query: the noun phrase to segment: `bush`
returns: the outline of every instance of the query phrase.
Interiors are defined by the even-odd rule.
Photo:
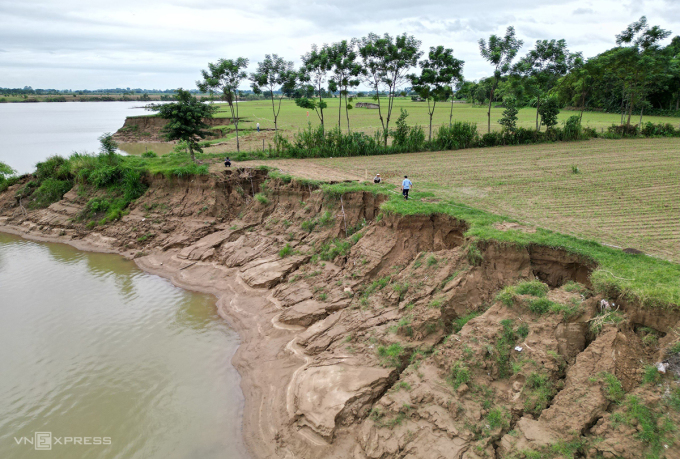
[[[516,286],[516,293],[522,295],[530,295],[538,297],[545,297],[545,296],[549,289],[548,285],[545,284],[537,280],[522,282]]]
[[[579,115],[573,115],[567,119],[567,120],[564,124],[562,139],[563,141],[580,140],[583,136],[583,130],[581,124],[581,119]]]
[[[269,200],[265,195],[261,193],[257,193],[255,196],[255,199],[260,203],[264,205],[268,205],[270,202]]]
[[[41,182],[46,179],[51,178],[63,181],[72,179],[72,176],[69,163],[65,158],[58,156],[53,156],[46,159],[45,161],[37,163],[36,168],[36,172],[33,174],[39,182]]]
[[[403,347],[398,343],[394,343],[387,347],[383,346],[382,345],[378,347],[377,352],[382,361],[385,366],[399,367],[402,362],[402,357],[404,353]]]
[[[654,136],[671,137],[680,136],[680,130],[676,130],[673,125],[669,124],[654,124],[648,121],[640,131],[641,134],[646,137],[656,137]]]
[[[280,258],[284,258],[290,255],[292,251],[291,245],[287,243],[279,252],[279,254]]]
[[[473,147],[478,137],[477,127],[476,123],[456,121],[449,126],[442,125],[435,134],[433,142],[432,149],[447,150],[455,150]]]
[[[41,208],[48,207],[49,205],[62,199],[64,194],[65,194],[73,187],[73,182],[65,180],[59,180],[52,178],[46,178],[41,184],[31,195],[32,200],[29,205],[30,208]]]
[[[454,363],[449,376],[449,382],[453,385],[454,389],[458,389],[462,384],[466,384],[470,380],[471,374],[469,368],[467,368],[463,362],[458,361]]]
[[[159,156],[152,150],[148,150],[141,154],[141,157],[144,158],[154,158]]]
[[[639,134],[639,127],[636,125],[614,125],[609,127],[607,131],[610,135],[624,137],[637,137]]]

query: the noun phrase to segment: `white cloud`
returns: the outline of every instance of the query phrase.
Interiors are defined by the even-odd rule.
[[[299,56],[308,51],[312,43],[322,44],[365,35],[370,32],[397,34],[407,31],[422,40],[424,50],[440,44],[453,48],[457,57],[465,60],[465,77],[473,79],[488,75],[490,68],[479,56],[477,41],[494,33],[502,35],[508,25],[513,25],[526,44],[520,54],[529,50],[537,39],[565,38],[571,49],[590,57],[614,45],[614,36],[645,13],[650,23],[680,33],[680,7],[677,0],[639,0],[623,7],[616,1],[547,0],[539,4],[532,0],[456,2],[440,0],[386,0],[306,1],[300,0],[247,2],[228,0],[185,0],[159,1],[118,0],[114,2],[99,0],[23,0],[0,0],[0,86],[22,86],[90,89],[121,86],[156,88],[192,87],[207,63],[217,59],[244,56],[251,60],[251,70],[265,54],[277,53],[299,64]]]

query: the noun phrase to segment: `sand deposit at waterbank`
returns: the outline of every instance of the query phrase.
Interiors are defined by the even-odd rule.
[[[235,170],[187,179],[148,178],[150,188],[120,221],[90,229],[76,220],[90,197],[75,188],[47,209],[27,211],[14,198],[17,185],[0,195],[0,230],[30,238],[65,242],[82,249],[115,252],[134,259],[144,270],[167,277],[179,286],[216,294],[220,313],[239,333],[243,341],[234,359],[245,397],[244,435],[253,458],[471,458],[544,457],[639,458],[651,453],[680,458],[680,444],[676,441],[680,395],[672,375],[678,363],[671,358],[665,374],[650,375],[645,367],[667,359],[667,347],[677,340],[679,314],[663,309],[643,309],[618,298],[608,298],[610,309],[588,290],[593,264],[561,250],[534,246],[522,248],[488,242],[478,244],[465,237],[466,223],[447,216],[402,216],[380,212],[381,196],[359,191],[332,197],[311,186],[268,179],[265,199],[253,199],[268,178],[265,170]]]

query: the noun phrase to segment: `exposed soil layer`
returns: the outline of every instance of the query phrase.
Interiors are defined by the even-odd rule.
[[[381,213],[383,197],[358,191],[334,199],[307,185],[268,180],[266,171],[235,169],[215,175],[185,179],[148,178],[149,189],[120,221],[90,228],[80,218],[92,191],[76,187],[47,209],[27,211],[13,197],[20,184],[0,195],[0,230],[30,238],[61,241],[83,249],[115,252],[134,259],[141,268],[167,277],[182,287],[216,294],[220,313],[238,330],[243,342],[234,358],[246,400],[243,429],[252,457],[303,458],[470,458],[576,457],[603,458],[680,457],[677,427],[680,421],[680,391],[674,371],[680,369],[680,355],[669,350],[680,338],[679,314],[662,310],[643,309],[617,298],[607,298],[608,308],[588,290],[593,264],[569,253],[545,247],[522,248],[466,239],[467,223],[444,216],[400,216]],[[665,361],[666,374],[656,372],[651,365]],[[262,191],[267,199],[253,198]]]
[[[126,117],[124,124],[113,136],[115,140],[123,142],[160,142],[167,141],[162,130],[167,124],[168,120],[155,116],[136,116],[136,117]],[[207,118],[203,120],[208,126],[213,127],[229,125],[232,120],[223,118]],[[221,131],[216,131],[214,136],[219,137],[218,133],[221,134]]]

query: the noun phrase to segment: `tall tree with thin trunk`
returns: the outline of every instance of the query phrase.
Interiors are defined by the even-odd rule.
[[[235,127],[236,132],[237,152],[240,152],[239,133],[239,108],[238,104],[239,94],[239,84],[248,77],[245,71],[248,65],[248,59],[240,57],[234,60],[230,59],[221,59],[216,63],[208,63],[208,70],[202,70],[203,80],[196,82],[198,88],[203,92],[208,92],[211,94],[219,92],[222,99],[228,103],[231,113],[231,119]]]
[[[420,48],[420,41],[405,33],[395,37],[385,34],[381,37],[371,32],[367,37],[361,39],[359,49],[363,64],[365,82],[375,91],[375,96],[378,103],[378,110],[385,146],[389,133],[389,125],[396,95],[399,87],[408,80],[408,71],[417,65],[419,59],[422,55]],[[387,99],[384,107],[380,95],[385,90]]]
[[[660,50],[658,43],[670,35],[670,31],[662,29],[658,26],[649,27],[646,17],[642,16],[639,20],[631,24],[620,34],[616,36],[616,43],[620,47],[614,56],[616,63],[622,71],[619,72],[624,83],[624,87],[629,97],[627,125],[630,125],[633,108],[637,105],[642,110],[648,90],[663,71],[664,63],[663,54]]]
[[[297,79],[297,73],[293,70],[293,61],[287,61],[275,54],[271,55],[267,54],[262,62],[258,63],[257,71],[250,76],[251,86],[255,94],[264,94],[270,98],[272,106],[273,116],[276,136],[278,133],[278,117],[280,113],[282,101],[286,94],[290,94],[294,90]],[[275,103],[275,91],[279,90],[278,100],[278,104]]]
[[[299,78],[301,82],[307,82],[311,83],[318,95],[318,101],[314,101],[306,98],[296,99],[296,104],[301,107],[315,110],[321,122],[322,130],[325,129],[323,110],[328,106],[323,99],[323,93],[328,73],[332,67],[329,54],[329,48],[326,44],[320,49],[314,44],[311,51],[302,56],[302,66],[299,72]]]
[[[427,59],[420,61],[421,75],[410,75],[413,90],[422,98],[426,100],[428,104],[429,124],[429,140],[432,141],[432,122],[433,116],[436,106],[437,100],[446,100],[454,81],[461,79],[464,62],[454,57],[452,49],[440,46],[436,47],[431,47]]]
[[[494,68],[493,82],[491,87],[487,117],[488,117],[488,131],[490,134],[491,126],[491,109],[494,97],[494,93],[502,76],[510,71],[512,62],[519,50],[523,46],[523,41],[516,38],[514,27],[511,26],[507,28],[505,37],[501,38],[494,34],[489,37],[488,43],[483,39],[479,39],[480,52],[483,58],[489,62]]]
[[[580,53],[572,54],[568,52],[565,39],[557,40],[538,40],[534,48],[514,66],[514,71],[524,78],[528,91],[536,96],[536,131],[540,130],[539,114],[541,109],[541,104],[550,91],[557,83],[559,79],[570,71],[576,61],[583,59]]]
[[[343,105],[343,95],[345,99],[344,105],[347,122],[347,129],[350,133],[349,108],[349,104],[348,100],[349,88],[357,87],[360,83],[359,77],[362,72],[362,67],[357,61],[357,40],[353,39],[349,41],[345,40],[335,43],[328,48],[328,52],[333,74],[330,79],[334,86],[339,92],[339,109],[338,128],[341,129],[341,109]]]

